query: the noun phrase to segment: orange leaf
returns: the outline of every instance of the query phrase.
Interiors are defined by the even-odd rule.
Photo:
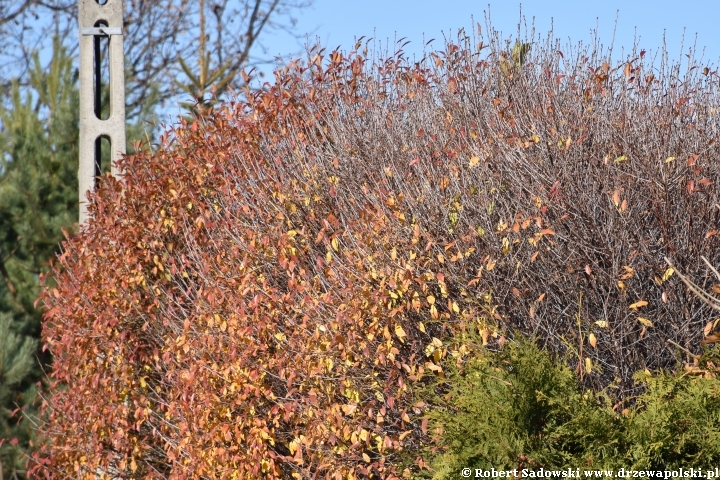
[[[632,309],[637,309],[644,306],[648,305],[648,302],[643,300],[641,300],[637,302],[630,305],[629,308]]]

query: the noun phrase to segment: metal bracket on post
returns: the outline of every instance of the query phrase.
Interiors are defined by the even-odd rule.
[[[106,138],[110,141],[111,173],[114,176],[120,175],[115,162],[126,152],[123,32],[123,9],[122,0],[105,0],[102,5],[100,0],[78,0],[80,35],[80,120],[79,168],[78,172],[80,209],[79,222],[83,225],[88,219],[86,193],[94,191],[96,177],[100,175],[100,138]],[[101,84],[101,59],[100,40],[103,36],[109,38],[108,58],[110,101],[108,118],[104,120],[100,116]]]

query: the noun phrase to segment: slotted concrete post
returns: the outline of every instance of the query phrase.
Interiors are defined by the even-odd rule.
[[[126,152],[123,32],[123,9],[122,0],[78,0],[80,36],[80,121],[79,168],[78,172],[80,209],[79,216],[80,225],[88,220],[86,193],[94,191],[95,177],[100,175],[100,138],[109,139],[111,151],[111,175],[116,176],[120,173],[117,169],[116,162]],[[109,117],[103,121],[100,117],[101,56],[100,41],[102,37],[109,37],[109,50],[106,64],[109,69],[109,86],[110,94]]]

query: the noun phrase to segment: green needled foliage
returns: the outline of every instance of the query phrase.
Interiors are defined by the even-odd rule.
[[[32,431],[30,421],[19,412],[18,407],[27,404],[36,397],[36,387],[28,381],[36,367],[34,356],[38,345],[38,341],[28,336],[13,332],[14,322],[10,314],[0,312],[0,443],[0,465],[4,478],[16,478],[24,469],[25,460],[24,451],[30,440]]]
[[[446,379],[434,387],[443,394],[432,394],[430,400],[441,406],[429,414],[431,431],[440,432],[435,449],[434,472],[426,475],[435,479],[455,478],[462,468],[481,469],[557,469],[574,468],[654,470],[677,469],[681,467],[714,468],[720,460],[720,382],[715,376],[717,353],[707,351],[689,376],[687,372],[651,374],[645,371],[636,375],[636,381],[645,385],[646,391],[625,409],[619,403],[613,407],[604,393],[582,392],[575,373],[530,341],[520,338],[497,353],[479,349],[461,368],[450,364]]]

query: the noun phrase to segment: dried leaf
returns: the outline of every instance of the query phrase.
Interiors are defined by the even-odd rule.
[[[652,322],[648,319],[643,317],[638,317],[638,320],[643,326],[647,327],[651,327],[653,326]]]
[[[673,275],[674,271],[674,269],[673,268],[669,268],[663,273],[662,277],[662,281],[666,281]]]

